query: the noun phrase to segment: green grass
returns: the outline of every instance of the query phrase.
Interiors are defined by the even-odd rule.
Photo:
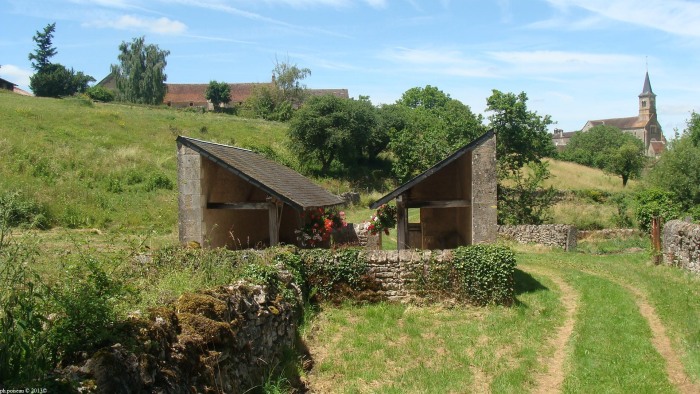
[[[547,350],[543,344],[563,317],[555,295],[526,273],[517,271],[519,304],[513,308],[497,307],[482,308],[464,307],[447,308],[438,306],[420,307],[397,304],[383,304],[325,309],[314,324],[318,327],[311,340],[313,350],[325,355],[318,363],[312,374],[315,386],[324,392],[376,392],[389,393],[418,392],[463,392],[468,387],[482,387],[499,391],[516,392],[522,391],[530,384],[531,372],[537,369],[538,354]]]
[[[47,207],[53,224],[61,227],[113,229],[121,232],[156,231],[160,234],[174,232],[177,220],[177,171],[175,139],[179,134],[239,146],[268,146],[284,158],[290,158],[284,144],[286,126],[280,123],[252,120],[219,114],[178,111],[170,108],[93,103],[76,97],[62,100],[21,96],[0,92],[0,112],[4,115],[0,127],[0,193],[18,191]]]
[[[325,392],[351,393],[408,392],[524,392],[533,390],[538,375],[547,369],[545,363],[555,350],[547,343],[564,320],[560,289],[545,275],[536,274],[531,270],[551,272],[566,281],[579,294],[574,330],[567,344],[563,392],[677,392],[666,375],[664,360],[651,343],[652,334],[649,325],[638,309],[635,296],[626,286],[640,289],[657,312],[690,380],[700,381],[700,279],[673,268],[650,265],[647,252],[619,254],[635,242],[619,241],[617,252],[610,246],[602,247],[610,254],[570,253],[519,246],[518,260],[523,263],[516,276],[518,302],[513,308],[490,307],[481,309],[463,306],[451,307],[386,304],[360,306],[324,307],[306,338],[317,363],[309,376],[313,388]]]

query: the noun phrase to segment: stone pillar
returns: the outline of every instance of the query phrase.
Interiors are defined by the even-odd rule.
[[[178,186],[179,194],[178,199],[179,213],[178,217],[179,233],[179,241],[183,244],[188,244],[194,241],[203,247],[204,236],[203,211],[206,202],[206,196],[202,195],[202,166],[200,154],[184,145],[178,142],[177,146],[178,152]]]
[[[496,241],[497,233],[497,184],[496,161],[496,135],[494,135],[472,151],[472,185],[471,189],[472,229],[472,237],[471,244],[486,243],[491,243]]]

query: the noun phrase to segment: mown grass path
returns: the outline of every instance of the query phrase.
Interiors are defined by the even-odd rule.
[[[546,276],[557,285],[561,294],[561,304],[565,311],[565,318],[564,322],[557,330],[556,334],[549,343],[554,350],[553,355],[547,358],[542,359],[541,364],[547,367],[546,372],[540,374],[536,377],[534,393],[550,393],[560,391],[564,378],[567,369],[566,365],[568,354],[568,347],[567,345],[574,330],[575,320],[575,315],[578,308],[579,297],[576,291],[554,271],[547,269],[538,269],[530,267],[522,267],[527,271],[542,276]]]

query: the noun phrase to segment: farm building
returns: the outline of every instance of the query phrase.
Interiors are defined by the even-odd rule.
[[[374,203],[371,208],[375,209],[395,199],[397,208],[397,239],[398,249],[450,249],[465,245],[495,241],[497,232],[497,212],[496,137],[494,131],[490,131],[479,138],[458,150],[426,171],[407,182]],[[420,222],[409,223],[409,213],[410,209],[419,209]]]
[[[343,204],[343,200],[317,185],[307,178],[289,168],[267,159],[250,150],[179,136],[177,140],[178,159],[179,215],[179,238],[181,243],[188,244],[195,242],[204,247],[248,248],[276,245],[280,243],[297,244],[296,230],[302,226],[302,213]]]

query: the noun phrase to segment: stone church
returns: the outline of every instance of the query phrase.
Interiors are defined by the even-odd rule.
[[[646,155],[653,157],[660,155],[665,150],[666,140],[663,134],[662,129],[657,117],[656,102],[656,94],[654,94],[651,86],[649,76],[647,71],[642,91],[638,96],[639,102],[639,112],[637,116],[629,117],[594,120],[588,120],[580,131],[584,132],[595,126],[604,125],[613,126],[620,129],[624,132],[632,134],[643,141]],[[563,148],[574,133],[560,130],[555,130],[553,137],[553,141],[559,149]]]

